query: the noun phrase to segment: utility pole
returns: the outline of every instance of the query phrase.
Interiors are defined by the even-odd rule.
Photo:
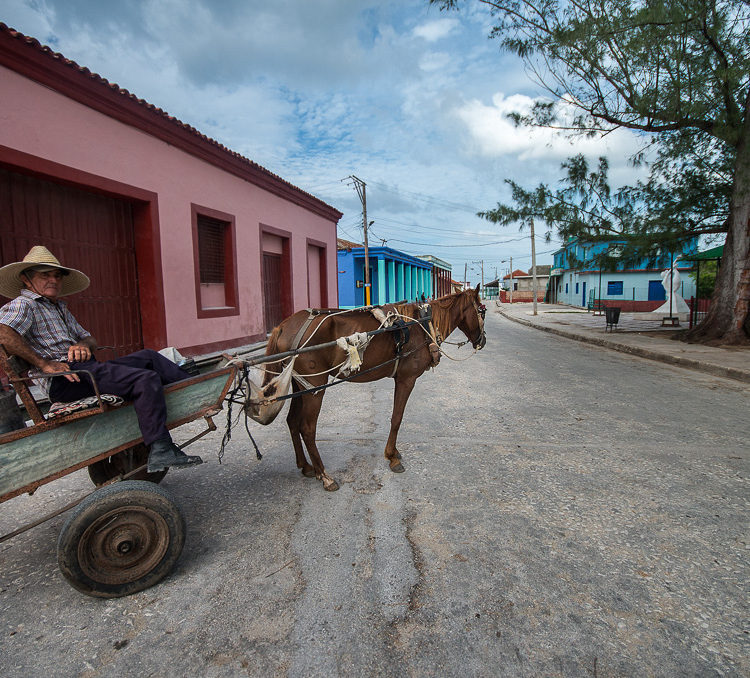
[[[467,285],[467,262],[465,262],[464,282],[463,288],[466,289]]]
[[[513,301],[513,274],[512,259],[512,255],[510,258],[510,302],[512,305]]]
[[[534,229],[534,222],[532,218],[530,227],[532,258],[532,270],[533,292],[533,315],[537,316],[537,307],[538,285],[536,266],[535,240]]]
[[[366,185],[364,181],[353,175],[348,176],[353,182],[362,204],[363,212],[364,255],[364,280],[365,306],[371,306],[371,287],[369,267],[368,229],[366,206]]]
[[[479,260],[481,261],[472,261],[473,264],[480,264],[481,266],[481,286],[480,290],[482,295],[484,292],[484,275],[483,264],[483,260]]]

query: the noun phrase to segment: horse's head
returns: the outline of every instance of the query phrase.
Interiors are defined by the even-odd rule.
[[[465,296],[466,300],[462,305],[461,315],[458,320],[457,326],[466,336],[476,350],[482,349],[486,343],[486,337],[484,327],[484,321],[486,313],[486,307],[481,302],[479,295],[479,285],[474,289],[470,289],[461,293],[461,296]]]

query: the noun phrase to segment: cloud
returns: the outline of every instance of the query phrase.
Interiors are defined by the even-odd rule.
[[[459,23],[456,19],[440,19],[421,24],[414,28],[413,33],[414,36],[422,38],[428,42],[435,42],[447,36],[451,33],[458,27]]]
[[[629,181],[642,174],[629,166],[629,159],[642,145],[641,137],[627,130],[616,130],[606,136],[585,137],[556,129],[516,126],[507,116],[514,111],[523,114],[530,112],[535,100],[525,95],[517,94],[507,96],[502,93],[494,93],[490,106],[475,99],[460,104],[454,111],[456,118],[461,121],[467,144],[467,152],[480,157],[493,158],[511,157],[520,162],[533,162],[541,160],[553,160],[558,168],[561,161],[573,155],[583,154],[588,157],[611,156],[612,178],[621,178]],[[571,105],[561,112],[563,120],[572,120],[575,108]]]
[[[580,151],[599,156],[609,148],[612,179],[627,177],[632,135],[616,133],[603,140],[568,141],[548,130],[517,129],[504,117],[510,110],[527,110],[540,93],[526,75],[517,57],[500,52],[498,43],[487,39],[490,20],[486,11],[468,3],[460,13],[445,16],[423,0],[276,0],[272,2],[189,0],[4,0],[1,20],[43,42],[222,143],[344,211],[341,228],[355,237],[361,224],[361,204],[354,190],[341,180],[353,173],[367,182],[368,216],[376,220],[375,233],[382,238],[434,243],[434,247],[393,245],[413,254],[428,251],[452,262],[462,275],[465,261],[526,256],[528,242],[510,242],[505,247],[475,249],[472,244],[501,238],[499,231],[474,214],[509,198],[502,179],[510,176],[526,187],[558,179],[561,160]],[[463,249],[439,246],[460,243]]]

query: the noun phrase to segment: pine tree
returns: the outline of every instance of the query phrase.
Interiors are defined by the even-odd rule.
[[[740,0],[513,0],[505,1],[473,0],[487,8],[495,22],[490,34],[506,49],[519,55],[551,98],[538,102],[529,115],[514,115],[517,124],[555,127],[566,126],[570,131],[585,134],[605,133],[619,127],[654,135],[660,155],[650,181],[619,197],[634,204],[641,199],[650,210],[649,217],[632,226],[648,238],[647,229],[659,224],[664,237],[687,238],[686,229],[726,233],[723,256],[709,314],[687,337],[692,340],[742,344],[750,339],[750,84],[750,3]],[[472,0],[429,0],[442,10],[455,10]],[[572,105],[577,113],[570,122],[559,113]],[[716,160],[716,176],[706,161]],[[690,214],[689,224],[675,220]],[[702,182],[711,176],[711,186]],[[687,167],[686,177],[678,176]]]

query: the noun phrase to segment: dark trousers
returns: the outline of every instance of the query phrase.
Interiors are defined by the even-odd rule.
[[[69,363],[70,370],[86,370],[92,374],[100,393],[109,393],[133,402],[145,444],[149,445],[157,439],[169,436],[166,424],[167,413],[163,390],[163,386],[188,378],[189,374],[156,351],[145,349],[125,356],[104,362],[93,360]],[[79,373],[80,382],[71,382],[63,377],[51,378],[49,397],[51,402],[69,402],[96,394],[88,374]]]

